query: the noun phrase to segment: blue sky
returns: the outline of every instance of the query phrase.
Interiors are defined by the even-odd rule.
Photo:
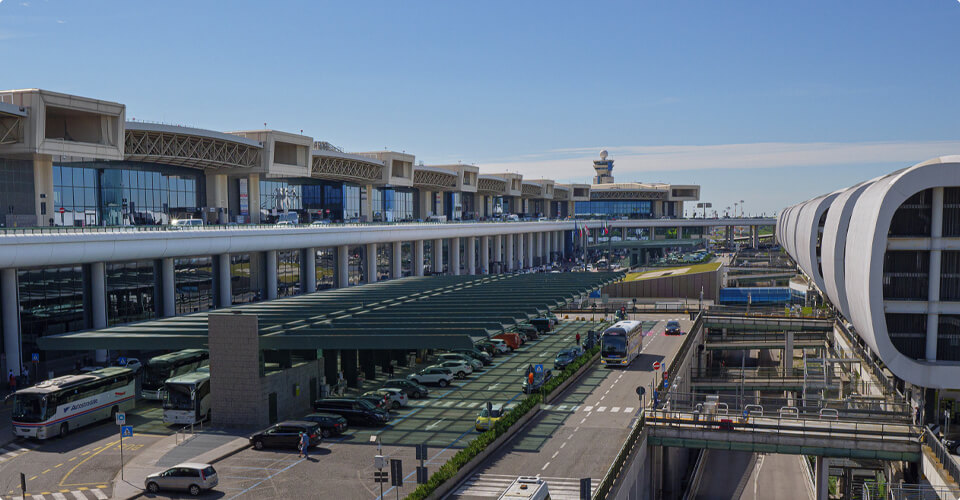
[[[702,198],[720,208],[744,198],[747,212],[767,212],[935,156],[960,153],[958,84],[960,77],[960,3],[956,0],[773,1],[493,2],[174,2],[1,0],[0,5],[0,88],[36,87],[123,102],[129,117],[226,131],[267,127],[307,134],[355,151],[387,148],[411,152],[427,164],[463,161],[490,171],[517,170],[529,176],[584,182],[591,174],[590,162],[603,147],[617,160],[614,173],[619,181],[660,181],[702,184]]]

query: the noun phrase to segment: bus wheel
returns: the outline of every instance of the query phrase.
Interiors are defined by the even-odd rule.
[[[69,433],[69,424],[67,423],[63,423],[60,427],[60,432],[59,436],[64,439]]]

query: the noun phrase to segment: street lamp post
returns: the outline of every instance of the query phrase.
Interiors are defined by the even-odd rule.
[[[744,213],[744,200],[740,200],[740,204],[741,216],[742,218],[745,214]]]

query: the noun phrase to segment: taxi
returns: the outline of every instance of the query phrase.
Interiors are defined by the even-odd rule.
[[[499,404],[489,405],[481,410],[477,417],[475,425],[476,430],[482,432],[491,429],[495,423],[501,419],[504,415],[503,405]]]

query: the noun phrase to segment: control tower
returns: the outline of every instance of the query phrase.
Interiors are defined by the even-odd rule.
[[[612,172],[614,160],[607,160],[608,153],[605,149],[600,151],[600,160],[594,160],[593,163],[594,168],[597,174],[593,180],[593,184],[610,184],[614,183],[614,179],[612,175]]]

